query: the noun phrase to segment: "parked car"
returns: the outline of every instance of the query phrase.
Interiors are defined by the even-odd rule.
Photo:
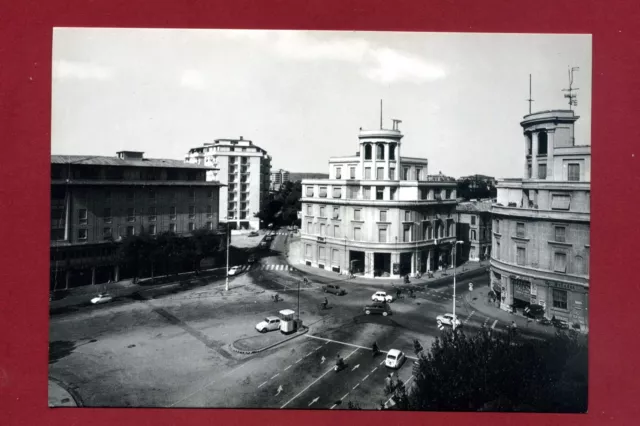
[[[406,360],[406,356],[403,352],[396,349],[390,349],[385,360],[385,365],[390,368],[397,369],[401,367]]]
[[[259,248],[267,248],[268,244],[266,241],[261,241],[259,244]]]
[[[446,314],[437,316],[436,320],[437,320],[438,325],[442,325],[453,326],[455,320],[455,326],[460,328],[461,324],[461,323],[459,319],[452,314]]]
[[[254,255],[250,255],[248,258],[248,263],[251,264],[255,263],[256,259]]]
[[[273,236],[272,235],[268,235],[265,237],[265,241],[267,242],[271,242],[273,240]]]
[[[230,268],[228,272],[228,276],[233,276],[240,272],[240,267],[238,266],[234,266]]]
[[[389,303],[393,301],[393,297],[391,295],[387,295],[386,292],[382,291],[378,291],[373,295],[371,299],[375,302],[385,302]]]
[[[94,304],[100,304],[107,303],[113,300],[113,297],[107,293],[102,293],[91,299],[91,303]]]
[[[568,321],[567,321],[563,319],[558,319],[556,318],[551,321],[554,326],[555,327],[559,329],[569,329],[570,327]]]
[[[265,332],[277,330],[280,328],[280,318],[273,316],[269,316],[262,321],[256,325],[256,330],[262,333],[267,333]]]
[[[528,307],[524,309],[524,313],[527,317],[538,320],[539,319],[544,317],[544,309],[541,305],[533,304]]]
[[[248,234],[250,238],[251,237],[255,237],[259,236],[259,233],[257,231],[253,231]]]
[[[536,321],[539,323],[539,324],[547,326],[552,325],[552,322],[548,319],[544,317],[541,318]]]
[[[325,284],[322,288],[325,293],[330,293],[341,296],[346,294],[346,290],[342,289],[339,285],[329,284]]]
[[[391,315],[392,313],[390,306],[386,303],[382,302],[377,302],[364,307],[364,311],[366,315],[375,314],[380,314],[384,316]]]

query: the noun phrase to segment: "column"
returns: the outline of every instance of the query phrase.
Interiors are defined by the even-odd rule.
[[[431,267],[432,249],[428,249],[427,252],[427,256],[426,263],[427,261],[426,267],[426,271],[429,272],[431,271]]]
[[[537,157],[538,149],[538,132],[533,132],[532,135],[532,173],[531,178],[533,179],[537,179],[538,177]]]
[[[531,134],[532,133],[526,132],[524,133],[525,137],[525,146],[524,165],[524,169],[523,178],[527,179],[528,173],[528,161],[527,157],[528,153],[529,138]]]
[[[384,181],[389,179],[389,174],[390,162],[389,157],[390,159],[390,148],[388,143],[385,143],[384,146],[385,161],[384,164],[383,177]]]
[[[365,252],[364,276],[369,277],[373,277],[373,253],[371,252]]]
[[[91,268],[91,284],[94,285],[95,285],[96,268],[95,266]]]
[[[554,180],[554,143],[555,129],[548,129],[547,132],[547,173],[546,180]]]
[[[71,211],[71,191],[67,188],[66,192],[65,209],[65,217],[64,240],[66,241],[70,241],[70,233]]]
[[[412,269],[411,275],[414,276],[416,275],[417,271],[417,254],[414,250],[411,255],[411,271]]]
[[[69,288],[69,286],[70,272],[68,268],[66,271],[65,269],[65,290]]]
[[[114,268],[114,282],[118,282],[119,280],[119,265],[115,265]]]

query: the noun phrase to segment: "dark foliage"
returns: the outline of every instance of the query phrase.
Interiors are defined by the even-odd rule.
[[[276,226],[300,225],[297,215],[301,208],[301,204],[300,200],[302,195],[302,191],[301,180],[294,182],[287,182],[283,184],[279,191],[270,195],[269,200],[261,206],[261,210],[256,215],[262,222],[265,227],[272,222]]]
[[[497,190],[490,180],[484,180],[480,178],[472,179],[468,179],[458,182],[457,187],[457,196],[466,200],[474,199],[493,198],[497,197]]]

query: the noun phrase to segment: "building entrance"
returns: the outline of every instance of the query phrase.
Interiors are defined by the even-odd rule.
[[[412,253],[401,253],[400,256],[400,275],[403,276],[407,275],[411,273],[411,265]]]
[[[364,274],[365,260],[365,253],[361,251],[357,251],[349,250],[349,263],[351,270],[351,274]]]
[[[389,277],[391,273],[391,253],[374,253],[374,277]]]

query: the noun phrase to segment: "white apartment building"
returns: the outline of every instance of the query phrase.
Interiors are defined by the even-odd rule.
[[[423,158],[401,157],[402,136],[398,128],[399,120],[393,120],[393,129],[361,130],[359,134],[359,149],[355,156],[335,157],[329,159],[329,179],[303,179],[302,218],[301,235],[303,262],[310,266],[328,269],[338,273],[351,272],[369,277],[397,278],[401,276],[440,269],[444,266],[450,266],[452,261],[451,251],[455,238],[456,179],[440,175],[428,176],[428,160]]]
[[[203,147],[191,148],[185,158],[185,162],[210,166],[219,169],[207,172],[207,181],[217,181],[225,185],[220,188],[220,222],[227,223],[233,229],[260,229],[259,219],[255,216],[260,210],[262,203],[267,201],[270,181],[271,158],[265,150],[255,145],[249,140],[245,140],[242,136],[238,139],[218,139],[211,143],[205,143]]]
[[[290,180],[290,175],[289,171],[282,169],[271,172],[270,177],[270,181],[271,185],[270,189],[275,191],[279,190],[282,185]]]

